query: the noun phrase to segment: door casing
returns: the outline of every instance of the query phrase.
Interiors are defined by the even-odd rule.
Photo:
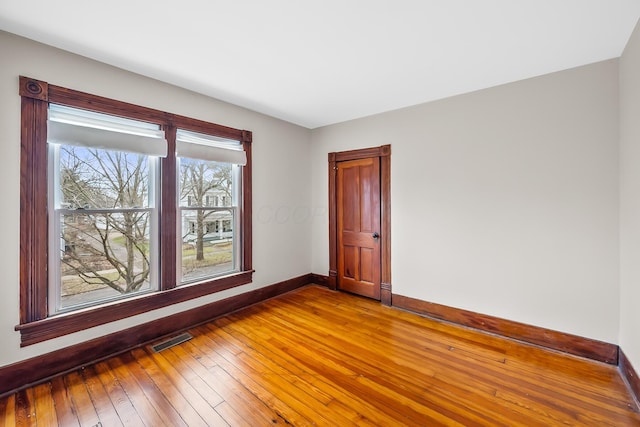
[[[328,287],[333,290],[337,290],[337,256],[338,252],[337,247],[338,243],[337,228],[337,163],[344,161],[371,158],[378,158],[380,162],[380,192],[381,216],[380,220],[381,270],[381,290],[380,294],[381,302],[386,305],[391,305],[392,292],[391,285],[391,230],[390,211],[391,205],[390,200],[391,168],[391,145],[382,145],[384,146],[339,152],[328,153],[329,199],[329,272]]]

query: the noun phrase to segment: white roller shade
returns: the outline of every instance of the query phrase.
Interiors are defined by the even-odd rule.
[[[125,119],[107,115],[57,106],[51,106],[49,111],[48,130],[48,142],[53,143],[136,153],[153,156],[166,157],[167,153],[167,142],[163,133],[157,125]]]
[[[242,166],[247,164],[246,154],[240,142],[182,130],[178,130],[176,140],[176,156],[181,157],[234,164]]]

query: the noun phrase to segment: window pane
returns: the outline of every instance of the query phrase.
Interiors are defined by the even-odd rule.
[[[181,228],[179,245],[181,253],[181,284],[217,276],[239,270],[234,258],[236,253],[233,224],[237,217],[234,192],[236,190],[234,181],[238,176],[238,169],[229,163],[179,158],[179,204],[181,208]]]
[[[59,187],[60,207],[67,209],[103,209],[126,208],[149,208],[149,157],[144,155],[81,147],[61,145],[59,152]]]
[[[59,247],[58,256],[51,259],[51,273],[50,302],[51,312],[65,311],[70,308],[93,305],[109,300],[127,297],[156,288],[155,281],[156,274],[152,273],[152,244],[150,237],[154,229],[151,222],[156,221],[153,204],[154,172],[157,163],[147,155],[77,146],[52,144],[50,152],[53,156],[52,175],[52,193],[55,212],[51,236],[60,236],[55,242],[55,247]]]
[[[215,276],[234,271],[234,233],[228,225],[234,222],[235,210],[228,210],[182,209],[182,249],[182,282],[189,282],[208,277]]]
[[[92,214],[86,213],[62,214],[60,222],[61,237],[60,244],[60,309],[78,305],[85,305],[108,299],[112,299],[150,290],[150,213],[146,211],[131,211],[123,210],[118,212]]]

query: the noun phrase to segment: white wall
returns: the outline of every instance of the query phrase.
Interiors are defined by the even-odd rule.
[[[4,32],[0,32],[0,143],[0,191],[3,207],[0,211],[0,331],[0,367],[8,364],[174,313],[310,272],[310,205],[309,146],[310,134],[309,130],[172,86],[36,43]],[[253,256],[255,272],[252,284],[180,304],[21,349],[19,345],[19,334],[13,330],[19,321],[20,125],[20,98],[18,94],[18,75],[36,78],[53,84],[238,128],[253,130],[253,185],[254,221]]]
[[[618,62],[612,60],[422,105],[312,130],[312,201],[318,212],[327,208],[327,152],[391,144],[392,202],[392,284],[394,293],[614,343],[618,340],[619,305],[618,268]],[[327,216],[315,219],[312,232],[313,273],[328,273]]]
[[[621,304],[620,327],[620,346],[636,369],[640,371],[640,204],[640,23],[632,35],[620,60],[620,160],[621,210],[620,214],[621,258]]]

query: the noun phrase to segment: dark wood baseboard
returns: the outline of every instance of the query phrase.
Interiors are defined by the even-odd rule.
[[[41,382],[58,375],[107,358],[209,321],[221,316],[312,283],[312,274],[307,274],[278,283],[215,302],[104,336],[9,365],[0,368],[0,397]]]
[[[547,329],[464,310],[424,301],[396,294],[392,294],[392,306],[454,323],[529,343],[602,362],[618,365],[618,346],[613,344]]]
[[[319,274],[313,273],[311,275],[311,282],[318,285],[326,287],[329,287],[329,282],[330,278],[327,276]]]
[[[392,304],[392,287],[390,283],[381,282],[381,296],[380,300],[383,305],[387,306],[391,306]]]
[[[329,270],[328,281],[327,283],[330,290],[337,290],[337,271],[335,270]]]
[[[618,365],[620,373],[622,377],[627,383],[632,394],[636,398],[636,403],[640,408],[640,378],[629,360],[620,348],[619,355],[619,361]]]

